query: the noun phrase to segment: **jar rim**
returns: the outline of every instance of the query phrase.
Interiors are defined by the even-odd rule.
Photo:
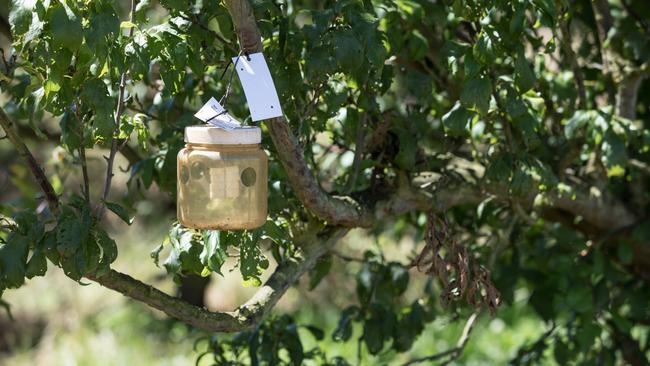
[[[197,125],[185,127],[185,136],[184,140],[186,143],[197,144],[220,145],[252,145],[261,143],[261,129],[256,126],[244,126],[231,130],[227,130],[213,126],[205,125]]]

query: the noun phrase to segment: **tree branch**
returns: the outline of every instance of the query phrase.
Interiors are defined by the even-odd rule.
[[[120,144],[116,133],[119,133],[121,117],[124,110],[124,97],[126,85],[126,76],[129,70],[128,65],[121,75],[119,87],[118,98],[115,115],[115,131],[113,137],[112,136],[111,148],[107,162],[107,170],[101,205],[98,211],[98,217],[100,220],[104,212],[105,202],[107,201],[110,191],[112,179],[114,175],[113,170],[114,160]],[[135,19],[135,15],[137,0],[131,0],[131,6],[130,19],[131,23]],[[135,27],[131,27],[128,33],[128,37],[132,38]]]
[[[431,362],[439,360],[449,356],[448,359],[441,363],[441,365],[446,365],[459,358],[467,344],[472,331],[480,314],[480,311],[476,311],[470,315],[470,316],[467,320],[462,333],[457,342],[456,346],[443,352],[428,356],[411,360],[403,364],[402,366],[407,366],[425,362]]]
[[[44,194],[46,202],[47,202],[51,212],[56,215],[58,212],[59,200],[51,184],[45,175],[42,169],[30,151],[19,136],[14,129],[14,124],[6,114],[4,109],[0,108],[0,123],[7,137],[15,147],[19,154],[26,162],[39,186]]]
[[[0,17],[0,34],[2,34],[7,37],[7,38],[10,42],[13,40],[12,35],[11,28],[9,22],[4,17]]]
[[[578,108],[583,110],[587,108],[586,103],[586,93],[584,81],[584,76],[575,53],[572,48],[572,38],[570,26],[568,21],[562,17],[559,21],[562,36],[560,40],[562,49],[566,58],[569,62],[574,75],[574,80],[578,94]]]
[[[615,114],[618,116],[629,119],[636,119],[636,108],[638,97],[638,92],[644,77],[642,73],[633,73],[629,75],[626,75],[619,85],[617,89],[615,110]]]
[[[178,298],[170,296],[153,287],[114,270],[103,276],[86,275],[86,277],[104,286],[161,311],[174,318],[198,328],[209,331],[218,332],[239,332],[253,327],[265,318],[287,290],[291,286],[305,273],[311,269],[319,258],[327,252],[349,230],[344,228],[337,228],[314,234],[306,234],[296,239],[296,246],[302,248],[301,256],[296,259],[290,259],[280,264],[263,286],[259,288],[252,298],[232,312],[213,312],[190,304]]]
[[[638,91],[641,83],[648,74],[646,70],[649,67],[647,63],[639,67],[635,67],[631,61],[626,59],[614,49],[612,44],[607,44],[607,36],[613,24],[610,6],[607,0],[593,0],[592,5],[595,16],[601,48],[601,56],[603,60],[603,70],[604,74],[610,76],[617,86],[615,101],[615,114],[625,118],[632,119],[636,119],[636,108]]]
[[[611,10],[609,5],[608,0],[593,0],[591,3],[595,18],[598,32],[598,36],[600,44],[602,61],[603,61],[603,70],[604,74],[614,77],[615,70],[611,68],[615,65],[611,65],[613,61],[610,56],[610,52],[607,43],[607,36],[612,26],[613,22],[611,14]]]
[[[308,166],[301,147],[296,138],[291,131],[289,125],[284,118],[274,118],[267,121],[267,125],[277,152],[293,189],[297,196],[310,211],[330,225],[352,227],[367,227],[371,225],[371,216],[349,198],[329,196],[320,186]],[[245,52],[254,53],[263,51],[261,37],[251,6],[247,0],[225,0],[226,6],[231,14],[241,47]]]

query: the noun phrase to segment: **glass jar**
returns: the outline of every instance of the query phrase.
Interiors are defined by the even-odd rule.
[[[264,224],[267,216],[267,169],[268,159],[261,147],[261,128],[252,126],[244,127],[229,131],[207,125],[185,127],[185,147],[177,155],[177,218],[181,225],[197,229],[239,230],[256,228]]]

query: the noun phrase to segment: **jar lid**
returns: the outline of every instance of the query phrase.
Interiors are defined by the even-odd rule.
[[[185,128],[185,143],[222,145],[238,145],[257,144],[261,143],[261,128],[254,126],[244,126],[230,130],[226,130],[217,127],[205,125],[198,125],[194,126],[189,126]]]

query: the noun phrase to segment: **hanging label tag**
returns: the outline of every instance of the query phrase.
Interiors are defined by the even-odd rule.
[[[199,109],[194,116],[204,122],[206,122],[217,114],[222,112],[226,109],[213,97],[208,100],[209,101]]]
[[[241,127],[240,122],[226,112],[224,107],[214,98],[211,98],[194,116],[202,121],[210,124],[216,127],[222,128],[226,130],[232,130]]]
[[[227,130],[233,130],[241,127],[240,121],[238,121],[228,113],[223,113],[213,118],[208,120],[207,122],[212,125]]]
[[[240,79],[248,104],[252,120],[256,121],[283,116],[277,92],[267,64],[264,57],[263,53],[254,53],[247,56],[239,56],[233,58],[233,64],[236,65],[236,70]]]

